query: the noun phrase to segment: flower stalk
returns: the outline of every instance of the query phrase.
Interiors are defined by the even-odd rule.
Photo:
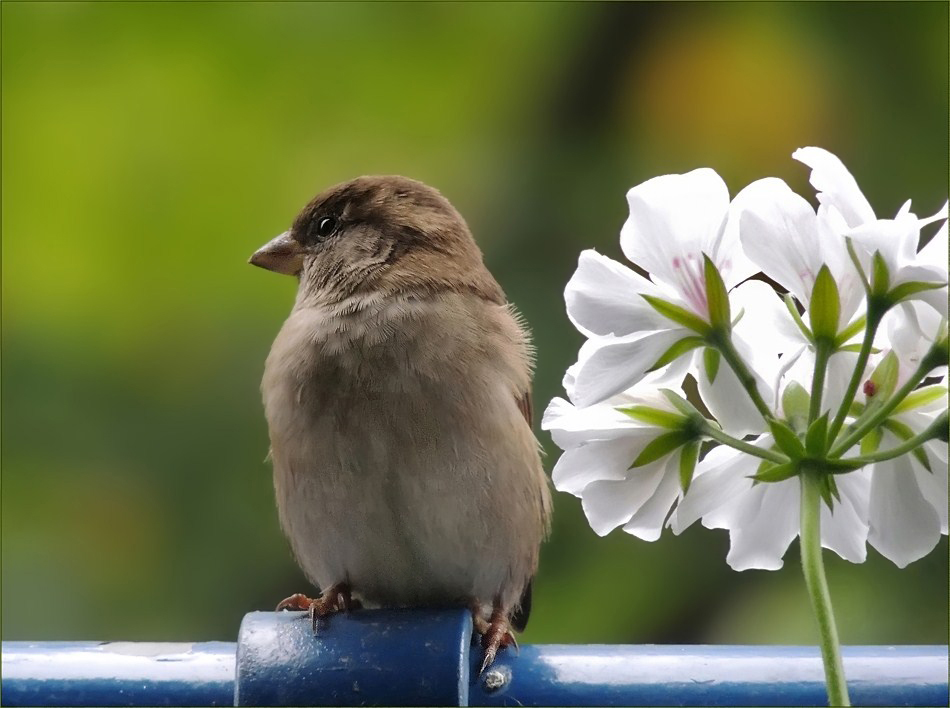
[[[850,404],[853,400],[865,371],[869,357],[873,347],[873,342],[879,325],[884,313],[879,311],[875,308],[871,308],[868,313],[866,323],[866,331],[854,370],[838,411],[829,428],[828,439],[833,444],[847,416]]]
[[[800,536],[802,569],[806,586],[819,629],[821,651],[830,706],[851,706],[841,658],[840,645],[822,558],[820,523],[821,485],[820,475],[824,472],[812,470],[801,475],[801,527]]]
[[[744,452],[750,455],[778,464],[783,464],[789,462],[788,458],[781,454],[764,448],[758,447],[729,435],[708,421],[703,421],[701,428],[701,433],[705,436],[739,451]]]
[[[709,343],[717,349],[736,375],[740,383],[747,392],[755,407],[766,421],[773,417],[773,413],[760,394],[758,390],[755,377],[745,363],[726,332],[725,336],[714,336],[709,338]]]

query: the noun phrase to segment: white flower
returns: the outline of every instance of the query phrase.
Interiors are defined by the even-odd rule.
[[[669,301],[682,304],[707,322],[709,317],[706,299],[703,254],[707,255],[717,267],[728,290],[754,272],[740,251],[736,231],[726,228],[730,201],[726,185],[716,172],[708,168],[701,168],[686,174],[655,177],[628,191],[627,198],[631,212],[621,231],[621,247],[626,257],[648,272]]]
[[[933,550],[941,535],[948,534],[948,443],[933,439],[923,445],[923,454],[931,469],[926,468],[918,455],[908,453],[896,458],[875,463],[868,467],[871,477],[869,520],[870,530],[868,540],[883,555],[902,568]],[[917,368],[921,357],[931,347],[933,335],[945,327],[931,308],[912,302],[895,309],[887,323],[887,334],[898,361],[897,386],[902,385]],[[915,391],[878,430],[878,450],[887,450],[926,430],[947,407],[946,378],[938,383]],[[932,372],[945,377],[946,366]]]
[[[947,286],[947,241],[945,228],[918,254],[921,226],[948,218],[948,208],[946,204],[937,214],[922,220],[910,212],[910,201],[906,202],[893,219],[878,219],[853,177],[838,158],[824,149],[813,147],[805,147],[794,152],[792,157],[812,168],[810,180],[818,192],[819,202],[829,208],[827,223],[835,226],[842,235],[850,237],[859,248],[864,268],[868,271],[872,254],[879,252],[888,266],[891,288],[906,282],[923,282]],[[946,316],[947,308],[947,289],[942,288],[921,291],[912,297],[926,302]]]
[[[947,444],[936,440],[931,440],[922,446],[932,469],[927,471],[914,454],[906,454],[893,459],[875,463],[869,469],[871,476],[868,542],[882,554],[901,568],[929,553],[936,545],[941,535],[948,534],[948,471]],[[915,434],[920,433],[932,423],[937,414],[946,408],[946,395],[939,402],[939,411],[909,411],[892,418]],[[881,451],[895,446],[904,441],[885,429],[880,445]]]
[[[822,457],[838,474],[822,478],[821,544],[850,562],[864,562],[868,542],[901,567],[929,552],[947,530],[947,444],[937,439],[899,457],[870,463],[946,416],[946,386],[916,391],[844,454],[865,466],[851,471],[826,449],[840,443],[823,440],[830,418],[814,419],[818,407],[811,405],[817,343],[835,339],[825,373],[820,411],[829,411],[836,435],[849,436],[886,409],[842,400],[849,386],[873,376],[864,393],[872,398],[879,387],[883,401],[908,380],[947,328],[947,205],[935,216],[918,220],[907,202],[893,219],[879,219],[840,160],[820,148],[801,148],[792,156],[809,166],[820,204],[817,211],[779,179],[761,179],[740,192],[730,206],[726,185],[709,169],[654,178],[628,191],[630,214],[620,234],[623,254],[650,277],[592,251],[585,251],[564,293],[569,318],[588,339],[563,382],[570,400],[554,399],[541,422],[564,451],[551,474],[557,489],[579,496],[591,527],[601,536],[618,527],[645,540],[658,539],[665,521],[677,534],[700,518],[704,526],[730,531],[729,564],[736,569],[776,569],[800,530],[802,478]],[[881,307],[881,260],[886,268],[892,308],[876,329],[870,362],[862,348],[863,372],[854,373],[868,302]],[[680,386],[687,374],[694,376],[702,402],[719,424],[721,432],[681,411],[658,388]],[[921,226],[943,220],[934,238],[918,252]],[[788,307],[769,283],[749,278],[757,269],[791,294]],[[775,461],[771,481],[753,482],[763,458]],[[696,464],[699,435],[721,443]],[[838,322],[826,322],[830,308],[814,294],[839,298]],[[869,299],[854,257],[872,280]],[[717,272],[716,282],[707,283],[707,259]],[[895,287],[920,281],[933,287]],[[750,444],[763,449],[759,456],[747,453]],[[929,374],[946,377],[946,366]]]
[[[642,294],[661,296],[653,283],[625,266],[592,250],[581,252],[577,269],[564,290],[568,316],[578,329],[590,338],[581,348],[575,370],[575,382],[571,398],[578,405],[586,406],[621,392],[643,378],[649,368],[676,342],[693,333],[662,316],[643,298]]]
[[[811,168],[810,182],[815,189],[820,203],[836,210],[844,220],[848,227],[853,228],[876,220],[875,213],[850,173],[838,157],[823,148],[813,147],[804,147],[795,151],[792,157]]]
[[[767,275],[789,291],[804,309],[803,320],[809,327],[809,307],[816,278],[821,268],[827,266],[838,290],[840,306],[837,330],[842,331],[864,308],[864,289],[858,274],[848,254],[844,238],[833,225],[833,205],[823,204],[816,213],[805,199],[791,191],[781,179],[767,178],[753,183],[741,191],[734,202],[740,223],[740,239],[747,256]],[[788,342],[787,361],[795,361],[787,376],[810,388],[815,359],[814,349],[787,312],[780,322],[781,332]],[[837,351],[829,358],[823,389],[822,410],[836,411],[841,402],[857,357],[855,352]]]
[[[623,391],[638,382],[671,346],[695,332],[659,314],[642,296],[656,297],[689,311],[703,321],[709,321],[703,255],[709,256],[730,289],[753,272],[738,246],[738,233],[726,228],[730,202],[724,181],[712,170],[703,168],[683,175],[666,175],[649,180],[627,192],[630,215],[621,232],[621,247],[627,257],[650,273],[650,281],[625,266],[592,251],[585,251],[565,292],[568,315],[577,328],[590,338],[579,353],[574,400],[579,405],[589,405]],[[668,377],[672,380],[684,373],[682,361]]]
[[[608,401],[581,408],[559,398],[552,400],[543,416],[542,429],[549,430],[555,443],[564,450],[553,470],[552,477],[556,489],[581,497],[584,511],[593,530],[601,537],[621,525],[626,532],[652,542],[658,538],[670,509],[679,496],[679,450],[631,470],[631,465],[649,443],[671,430],[640,422],[617,410],[618,406],[644,405],[671,412],[676,411],[656,389],[634,395],[621,394]]]
[[[730,546],[726,562],[735,570],[759,569],[774,570],[782,568],[782,559],[791,542],[799,535],[800,521],[801,481],[796,477],[781,482],[755,484],[752,479],[761,459],[721,445],[710,451],[697,467],[689,490],[670,518],[669,524],[676,535],[700,518],[704,527],[730,530]],[[837,477],[840,499],[830,511],[824,503],[821,510],[821,538],[823,546],[852,562],[863,562],[866,557],[868,490],[870,483],[868,472],[860,470]],[[753,442],[758,447],[769,448],[773,442],[771,436],[765,435]]]
[[[809,305],[816,276],[823,265],[827,266],[837,286],[840,301],[839,330],[843,329],[857,313],[864,298],[863,286],[848,254],[844,238],[834,230],[828,208],[822,208],[816,213],[805,199],[791,191],[783,181],[775,178],[767,178],[752,183],[737,195],[735,203],[740,223],[740,239],[746,255],[768,276],[790,291],[805,309],[804,318],[807,322]],[[796,326],[793,331],[800,337]]]

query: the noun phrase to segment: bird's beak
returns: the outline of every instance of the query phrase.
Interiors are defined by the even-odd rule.
[[[291,232],[286,231],[270,241],[254,253],[249,260],[250,264],[279,273],[289,275],[298,275],[302,269],[304,252],[300,244],[290,236]]]

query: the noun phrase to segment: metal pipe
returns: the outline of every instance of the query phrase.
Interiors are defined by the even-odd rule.
[[[480,678],[477,673],[482,651],[472,639],[470,618],[466,610],[392,610],[343,613],[320,623],[316,637],[303,613],[251,613],[243,619],[237,644],[218,642],[187,644],[109,642],[4,642],[2,648],[2,704],[11,705],[526,705],[825,705],[821,660],[816,647],[741,646],[524,645],[518,654],[507,648]],[[948,646],[944,646],[868,646],[844,648],[844,666],[855,705],[948,705]]]
[[[0,702],[10,706],[145,706],[212,706],[233,705],[236,643],[221,642],[183,643],[119,642],[37,642],[5,641],[2,645],[2,690]]]

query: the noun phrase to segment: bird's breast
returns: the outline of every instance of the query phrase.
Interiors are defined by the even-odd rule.
[[[515,402],[515,392],[529,374],[526,358],[492,353],[485,340],[498,336],[499,326],[462,306],[454,308],[409,301],[343,311],[314,308],[295,311],[285,324],[268,357],[262,386],[271,436],[276,491],[282,524],[306,573],[316,584],[325,585],[347,577],[377,601],[413,604],[427,599],[417,593],[433,591],[446,600],[453,593],[495,592],[505,577],[527,574],[535,560],[542,526],[537,505],[543,491],[536,443]],[[472,559],[483,555],[496,560],[472,569]],[[529,529],[510,527],[517,520]],[[512,537],[523,539],[510,547]]]

